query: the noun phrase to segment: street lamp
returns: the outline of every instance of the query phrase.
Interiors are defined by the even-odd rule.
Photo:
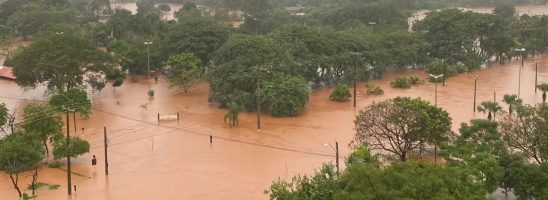
[[[331,147],[331,148],[336,154],[336,172],[338,177],[339,175],[339,157],[338,142],[335,142],[335,147],[334,147],[330,144],[327,143],[323,145],[326,147]]]
[[[148,85],[149,91],[148,89],[148,94],[150,97],[154,96],[154,92],[155,91],[151,90],[151,86],[150,79],[151,79],[150,74],[150,48],[149,48],[152,43],[153,42],[144,42],[144,43],[147,47],[147,66],[148,78],[147,83],[148,81]]]
[[[435,82],[435,105],[437,108],[437,88],[438,78],[440,78],[444,76],[444,74],[432,75],[434,74],[429,74],[430,77],[434,78]],[[435,144],[434,153],[434,160],[436,164],[437,162],[437,144]],[[421,149],[422,147],[422,141],[421,143]]]
[[[474,96],[473,109],[474,114],[476,111],[476,97],[477,81],[478,76],[477,74],[474,78]]]
[[[526,49],[524,48],[520,48],[522,49],[516,49],[514,50],[520,52],[521,62],[521,66],[519,70],[518,81],[518,99],[520,96],[520,92],[521,76],[521,71],[524,64],[524,60],[523,53]]]
[[[535,89],[535,93],[537,92],[537,88],[538,82],[537,83],[538,77],[538,64],[540,61],[538,60],[536,60],[534,61],[535,65],[535,83],[534,87]]]

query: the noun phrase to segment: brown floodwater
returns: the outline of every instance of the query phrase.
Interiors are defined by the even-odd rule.
[[[310,92],[310,102],[301,116],[288,118],[273,118],[262,114],[262,131],[256,131],[256,116],[253,112],[240,114],[240,126],[231,129],[222,121],[226,110],[216,108],[207,104],[208,88],[206,84],[200,84],[185,93],[173,88],[168,88],[165,80],[161,79],[158,83],[153,82],[152,87],[156,92],[156,97],[150,101],[146,93],[148,86],[145,79],[138,82],[127,81],[115,91],[109,86],[92,96],[94,110],[90,119],[84,120],[77,117],[77,131],[70,133],[87,139],[91,144],[91,152],[73,160],[73,183],[77,185],[77,190],[70,198],[66,193],[66,172],[60,169],[41,168],[38,181],[62,186],[56,190],[41,189],[37,199],[268,199],[263,192],[277,178],[288,179],[297,174],[310,174],[323,163],[334,161],[333,150],[324,147],[325,143],[339,142],[342,158],[352,151],[347,147],[353,136],[353,120],[357,110],[353,108],[351,102],[339,103],[329,101],[330,88]],[[478,75],[477,102],[492,100],[494,91],[500,104],[503,94],[517,93],[519,61],[514,60],[510,63],[502,65],[495,64],[479,71],[450,77],[446,86],[438,85],[438,104],[449,112],[454,121],[453,129],[457,130],[458,124],[474,118],[484,118],[485,114],[473,113],[473,99],[474,77]],[[383,96],[369,96],[364,94],[365,84],[359,84],[358,109],[374,102],[399,96],[419,97],[434,102],[434,84],[429,82],[406,89],[394,89],[389,86],[389,82],[399,75],[426,77],[426,73],[419,71],[388,73],[383,80],[370,81],[386,90]],[[544,60],[539,65],[539,82],[548,81],[548,55],[542,57],[526,59],[522,72],[521,96],[526,103],[532,104],[541,102],[541,92],[534,93],[534,59]],[[0,100],[18,111],[29,102],[20,99],[44,100],[44,87],[24,92],[13,82],[0,80]],[[7,175],[0,173],[0,199],[18,199]],[[107,127],[109,138],[109,177],[104,174],[103,126]],[[163,122],[157,126],[157,113],[172,114],[181,113],[181,122]],[[31,179],[26,173],[20,181],[25,189]],[[98,164],[95,168],[91,166],[91,155],[97,155]],[[213,136],[213,143],[209,144],[209,135]],[[141,105],[146,105],[147,109],[142,109]]]

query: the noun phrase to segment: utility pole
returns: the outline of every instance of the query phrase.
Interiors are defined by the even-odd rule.
[[[258,65],[256,70],[257,86],[257,94],[256,103],[257,109],[257,131],[259,131],[261,130],[260,113],[261,112],[260,105],[260,83],[259,70]]]
[[[520,52],[521,62],[521,67],[519,68],[518,83],[518,98],[520,97],[520,93],[521,79],[521,72],[524,64],[524,60],[523,53],[526,49],[524,48],[520,48],[522,49],[515,49],[515,51],[519,51]]]
[[[67,132],[66,136],[67,150],[67,181],[68,195],[71,195],[72,193],[71,173],[71,169],[70,150],[70,133],[69,120],[70,122],[69,115],[69,110],[67,106],[66,108],[66,116],[67,128],[66,126]]]
[[[538,63],[541,61],[537,60],[533,62],[535,62],[535,84],[534,89],[535,87],[535,93],[537,93],[537,89],[538,81],[537,83],[538,77]]]
[[[476,111],[476,99],[477,79],[478,75],[476,75],[474,79],[474,97],[473,110],[474,114]]]
[[[339,153],[338,142],[335,142],[336,159],[336,169],[337,177],[339,177]]]
[[[105,161],[105,174],[108,175],[108,147],[107,130],[105,125],[104,127],[104,145]]]
[[[353,70],[354,71],[353,74],[353,98],[354,96],[353,101],[353,105],[355,109],[356,106],[356,93],[357,95],[356,86],[356,65],[354,65]],[[357,65],[357,62],[356,63]]]

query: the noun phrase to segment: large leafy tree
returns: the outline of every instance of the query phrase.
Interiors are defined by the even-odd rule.
[[[68,112],[79,113],[83,117],[88,117],[91,113],[91,102],[88,98],[87,93],[83,90],[78,88],[74,88],[67,91],[63,91],[56,94],[51,97],[49,101],[49,105],[56,111],[61,112]]]
[[[295,200],[304,199],[327,200],[332,199],[332,193],[340,189],[339,183],[336,178],[336,174],[333,165],[329,164],[325,164],[311,176],[306,175],[293,177],[291,181],[288,181],[279,179],[273,182],[269,189],[264,192],[268,194],[271,200]]]
[[[64,33],[62,34],[55,34],[41,37],[12,58],[10,62],[13,67],[13,72],[17,79],[17,84],[26,88],[34,88],[39,85],[44,84],[51,90],[65,91],[71,88],[83,85],[85,80],[91,80],[100,78],[99,74],[104,74],[111,61],[108,54],[96,48],[92,42],[75,33]]]
[[[508,115],[503,117],[500,122],[500,131],[503,135],[505,141],[507,141],[509,146],[526,154],[530,158],[534,160],[538,163],[545,163],[548,159],[548,132],[547,134],[548,126],[548,106],[545,104],[540,104],[534,107],[529,105],[517,106],[515,115]]]
[[[207,65],[212,58],[214,53],[227,41],[230,35],[230,30],[227,26],[222,25],[217,22],[207,18],[193,18],[191,19],[183,20],[182,22],[175,25],[168,32],[165,42],[171,52],[175,54],[191,52],[199,58],[204,65]]]
[[[406,161],[410,152],[417,149],[423,141],[430,144],[438,144],[448,140],[450,136],[451,119],[446,111],[434,106],[427,102],[418,98],[414,99],[403,97],[396,98],[387,100],[372,104],[360,111],[354,121],[356,132],[353,143],[358,145],[369,144],[372,149],[385,151],[388,153],[396,155],[401,161]]]
[[[286,49],[267,37],[261,36],[251,36],[237,35],[229,39],[216,53],[214,61],[216,65],[209,71],[210,97],[210,102],[219,103],[224,106],[231,101],[235,101],[241,105],[247,110],[254,110],[255,106],[255,93],[259,84],[259,80],[266,81],[285,75],[297,75],[299,69],[294,68],[291,57]]]
[[[62,136],[62,129],[63,125],[60,116],[54,114],[55,110],[46,104],[30,104],[25,107],[24,112],[24,121],[22,125],[23,130],[30,134],[35,134],[36,137],[40,139],[46,151],[47,155],[49,152],[47,141],[51,138],[59,138],[59,136]]]
[[[304,78],[294,77],[280,77],[270,81],[266,81],[260,89],[263,94],[261,97],[262,105],[267,106],[271,111],[272,116],[279,117],[292,116],[296,116],[300,114],[304,109],[304,107],[308,101],[308,95],[309,95],[306,83]]]
[[[197,83],[204,73],[203,65],[200,59],[196,57],[193,53],[183,53],[169,57],[169,59],[163,63],[165,71],[166,70],[171,74],[169,80],[172,86],[177,86],[182,88],[185,93],[195,84]]]
[[[44,149],[40,141],[33,136],[29,134],[19,132],[10,135],[0,141],[0,170],[6,172],[9,176],[14,187],[20,197],[22,197],[22,193],[19,184],[19,177],[21,173],[38,166],[40,162],[44,157]]]
[[[15,35],[16,34],[26,38],[30,36],[35,36],[39,33],[46,30],[54,24],[70,24],[74,25],[77,24],[76,17],[79,13],[69,7],[54,7],[50,5],[46,4],[29,4],[17,10],[17,12],[10,16],[6,24],[13,29]]]
[[[444,158],[449,166],[454,166],[470,170],[470,174],[474,177],[476,181],[483,183],[485,191],[492,192],[498,187],[500,182],[504,175],[505,169],[499,165],[505,158],[504,155],[507,154],[506,147],[501,135],[497,129],[497,123],[489,120],[472,120],[469,124],[463,123],[459,130],[460,135],[448,145],[442,145],[442,149],[441,154]]]

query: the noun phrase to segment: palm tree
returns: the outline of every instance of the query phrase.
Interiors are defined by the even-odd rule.
[[[502,110],[502,108],[497,102],[493,102],[487,101],[486,102],[482,102],[477,108],[478,111],[484,113],[488,112],[488,117],[486,117],[490,120],[494,119],[495,117],[496,112],[498,112]],[[494,113],[493,114],[493,115],[490,114]]]
[[[230,102],[228,105],[228,111],[224,116],[224,120],[226,124],[228,120],[229,125],[232,126],[237,126],[238,124],[238,117],[239,113],[243,110],[242,106],[238,104],[235,102]]]
[[[518,98],[517,95],[510,95],[506,94],[508,95],[504,95],[503,102],[504,102],[509,105],[509,114],[512,114],[513,109],[513,105],[514,106],[522,104],[522,99]]]
[[[537,84],[537,88],[542,91],[543,91],[543,96],[542,94],[543,102],[544,104],[546,101],[546,94],[548,91],[548,83],[543,83],[538,85]]]

